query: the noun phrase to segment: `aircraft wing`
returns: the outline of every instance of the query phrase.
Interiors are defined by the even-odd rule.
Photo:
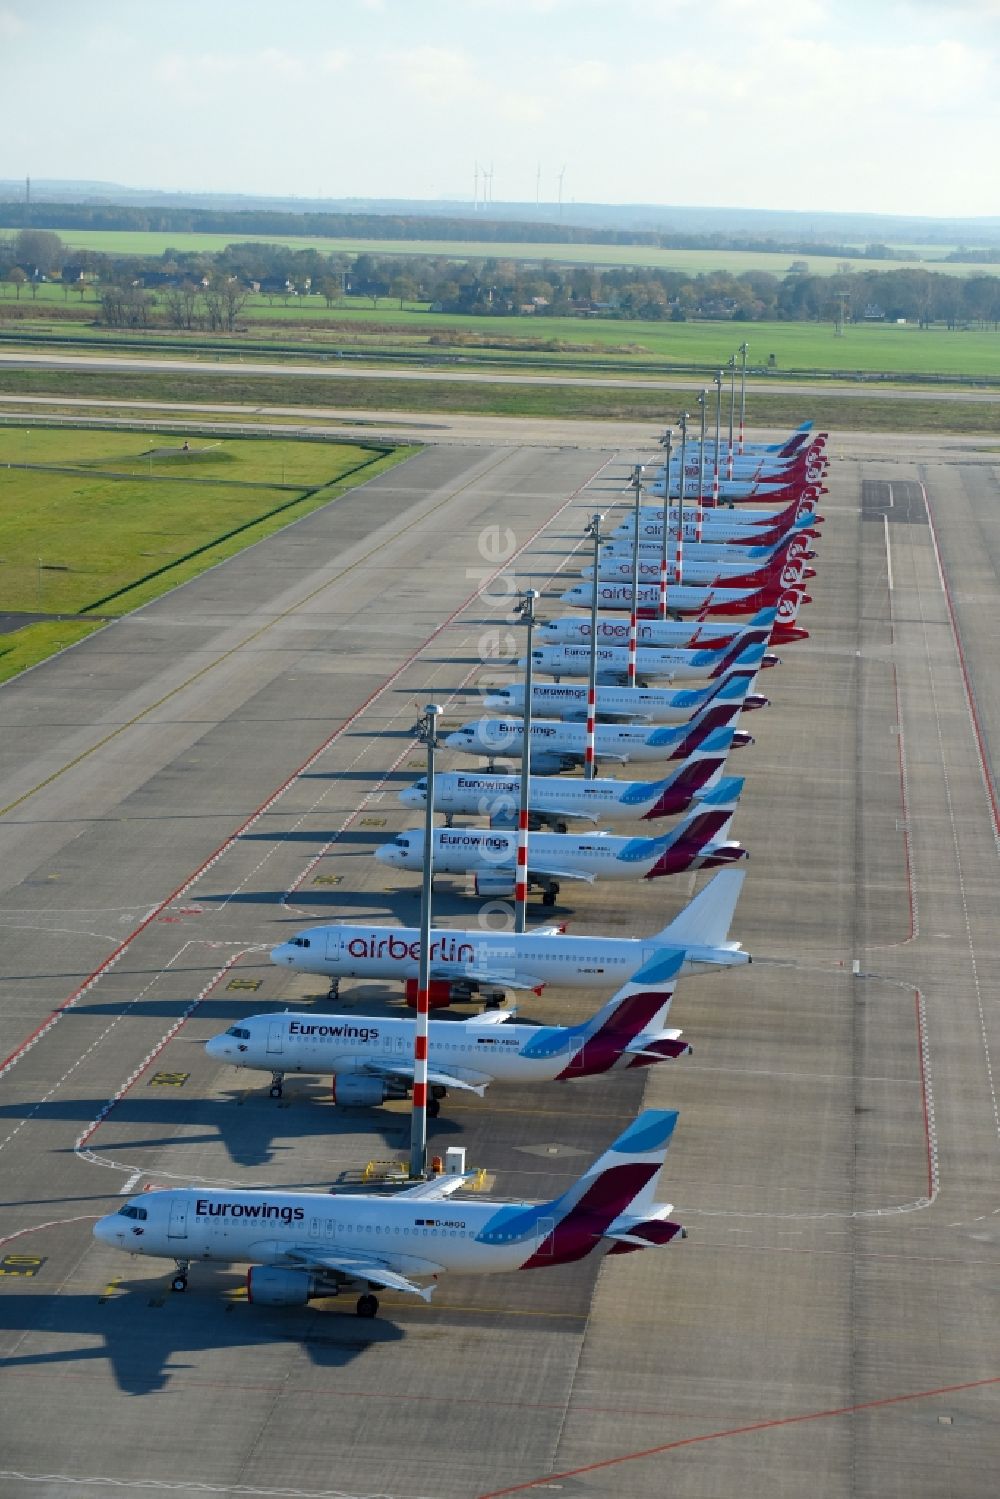
[[[462,964],[431,964],[429,976],[432,979],[463,981],[474,980],[494,984],[508,988],[536,991],[546,981],[529,975],[519,975],[510,970],[491,966],[487,969],[478,969],[474,972]]]
[[[473,1171],[455,1175],[437,1175],[394,1194],[393,1196],[432,1201],[445,1199],[468,1184],[477,1176],[478,1172]]]
[[[482,1025],[497,1025],[505,1023],[516,1013],[512,1006],[505,1009],[487,1009],[467,1023],[470,1029],[474,1029]]]
[[[452,1073],[432,1066],[428,1068],[427,1078],[430,1084],[439,1085],[448,1088],[474,1092],[482,1097],[487,1085],[492,1079],[484,1075],[472,1072]],[[383,1064],[375,1062],[366,1063],[364,1071],[373,1076],[399,1078],[409,1082],[413,1079],[415,1068],[412,1062],[401,1061]]]
[[[383,1287],[413,1294],[429,1302],[435,1286],[422,1287],[389,1267],[382,1259],[363,1250],[339,1249],[330,1253],[317,1254],[306,1248],[297,1248],[289,1252],[289,1257],[307,1266],[342,1274],[351,1280],[365,1280]]]
[[[593,883],[596,875],[582,871],[564,870],[537,866],[529,861],[529,877],[539,877],[564,879],[569,880],[573,879]]]

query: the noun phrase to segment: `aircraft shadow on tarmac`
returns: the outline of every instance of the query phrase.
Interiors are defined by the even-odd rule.
[[[209,1169],[220,1177],[227,1175],[230,1164],[247,1170],[287,1160],[289,1173],[279,1184],[291,1190],[316,1188],[316,1180],[294,1180],[296,1153],[305,1142],[313,1142],[318,1153],[308,1159],[323,1159],[323,1142],[351,1137],[359,1128],[368,1136],[380,1136],[384,1150],[403,1149],[409,1142],[409,1114],[382,1108],[346,1108],[332,1104],[329,1078],[287,1076],[281,1102],[268,1097],[269,1077],[265,1071],[242,1075],[234,1088],[219,1096],[185,1099],[180,1089],[139,1087],[117,1104],[92,1140],[94,1150],[126,1167],[146,1167],[153,1153],[179,1146],[188,1162],[192,1151],[221,1146],[229,1160]],[[107,1104],[104,1098],[85,1097],[77,1099],[50,1099],[34,1107],[32,1118],[84,1129]],[[428,1141],[433,1152],[439,1154],[462,1133],[461,1126],[444,1114],[428,1123]],[[23,1119],[23,1104],[0,1105],[0,1119]],[[160,1166],[183,1179],[184,1160],[174,1165],[168,1158]],[[148,1167],[147,1179],[156,1180],[156,1168]],[[55,1153],[68,1154],[74,1147],[58,1147]],[[319,1189],[334,1182],[332,1177],[319,1183]]]
[[[296,1343],[318,1369],[337,1370],[370,1349],[400,1341],[407,1333],[389,1320],[364,1321],[354,1316],[354,1295],[301,1308],[270,1309],[248,1305],[239,1293],[243,1277],[224,1267],[193,1266],[190,1290],[180,1296],[170,1293],[163,1273],[170,1265],[150,1260],[148,1276],[121,1282],[106,1300],[95,1294],[18,1294],[8,1287],[0,1298],[0,1328],[8,1332],[41,1333],[47,1350],[0,1358],[0,1370],[39,1370],[77,1364],[98,1373],[94,1366],[107,1361],[118,1388],[129,1395],[146,1395],[166,1390],[172,1376],[195,1368],[199,1356],[218,1349],[230,1357],[229,1368],[248,1367],[230,1359],[234,1351],[261,1349],[265,1379],[270,1366],[266,1350]],[[101,1340],[85,1347],[52,1347],[52,1343],[83,1338]]]

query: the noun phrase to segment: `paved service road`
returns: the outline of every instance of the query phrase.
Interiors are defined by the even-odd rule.
[[[323,984],[272,969],[266,947],[300,925],[342,915],[416,921],[418,879],[388,875],[370,851],[407,822],[394,794],[422,765],[409,730],[423,703],[437,698],[453,722],[475,711],[474,685],[504,676],[479,660],[486,632],[503,627],[507,584],[561,588],[586,517],[651,449],[437,446],[1,689],[2,1054],[13,1053],[0,1105],[6,1272],[0,1279],[0,1495],[145,1492],[454,1499],[528,1491],[650,1499],[720,1495],[993,1499],[1000,1457],[996,1299],[1000,1260],[997,968],[997,829],[990,774],[1000,723],[991,631],[998,604],[995,472],[984,450],[837,438],[809,630],[762,683],[774,706],[746,719],[757,740],[730,763],[748,782],[734,832],[753,854],[735,929],[757,960],[741,973],[684,982],[673,1010],[696,1055],[621,1086],[591,1082],[445,1103],[431,1150],[459,1141],[495,1178],[494,1194],[543,1197],[561,1189],[644,1103],[682,1110],[663,1185],[690,1237],[668,1250],[545,1273],[443,1281],[429,1308],[387,1295],[373,1325],[333,1300],[287,1311],[246,1305],[241,1270],[196,1265],[185,1297],[168,1293],[168,1263],[125,1259],[92,1242],[89,1223],[124,1191],[176,1180],[323,1186],[369,1157],[406,1154],[406,1109],[338,1111],[321,1080],[289,1083],[280,1105],[267,1098],[266,1082],[211,1065],[200,1043],[241,1015],[296,1002],[327,1008]],[[638,934],[659,928],[695,888],[687,879],[563,894],[572,930]],[[597,997],[555,990],[520,1007],[542,1021],[583,1017]],[[482,557],[497,522],[514,532],[515,560],[476,598],[496,563]],[[476,919],[462,882],[440,880],[439,911],[451,925]],[[387,985],[345,988],[345,1009],[395,1006]]]

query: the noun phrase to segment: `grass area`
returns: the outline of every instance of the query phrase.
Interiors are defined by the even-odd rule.
[[[17,334],[20,339],[63,337],[119,347],[145,342],[173,352],[190,353],[193,342],[212,346],[194,357],[250,358],[269,351],[332,357],[341,352],[368,353],[380,359],[403,358],[546,369],[649,371],[652,366],[713,368],[724,364],[742,341],[749,342],[751,366],[766,367],[773,353],[777,372],[853,372],[1000,379],[1000,333],[987,329],[955,329],[876,323],[851,325],[838,337],[832,323],[692,321],[682,323],[547,317],[479,317],[431,313],[426,310],[355,299],[327,309],[321,297],[292,299],[287,306],[251,297],[241,317],[241,333],[232,336],[180,335],[156,327],[140,334],[120,333],[46,315],[62,308],[62,293],[57,286],[43,286],[35,304],[0,299],[0,331]],[[95,297],[72,309],[92,320],[99,313]],[[30,315],[13,320],[9,315],[14,309]]]
[[[74,620],[45,622],[27,625],[11,634],[0,635],[0,684],[102,628],[99,622]]]
[[[503,243],[469,240],[396,240],[302,237],[280,235],[121,231],[89,231],[68,229],[58,231],[65,245],[120,255],[128,254],[158,256],[171,249],[186,252],[217,252],[229,244],[248,242],[278,244],[330,254],[369,253],[388,256],[440,256],[458,259],[499,259],[534,262],[549,260],[565,264],[652,267],[688,272],[766,270],[780,277],[786,275],[793,261],[805,263],[812,274],[832,275],[849,257],[734,250],[682,250],[630,245]],[[858,269],[885,270],[914,266],[927,268],[928,261],[917,255],[905,260],[850,259],[850,264]],[[981,269],[996,274],[996,264],[964,265],[934,263],[932,268],[945,273],[967,275]],[[0,226],[0,232],[17,233],[13,226]]]
[[[436,414],[481,414],[547,419],[645,421],[662,425],[684,399],[682,392],[588,383],[521,385],[513,383],[399,380],[391,377],[360,380],[306,375],[269,376],[186,373],[114,374],[49,370],[36,374],[0,369],[0,392],[78,395],[89,399],[171,401],[287,407],[344,407],[352,410]],[[993,404],[936,399],[894,399],[886,391],[862,392],[856,397],[827,391],[819,386],[807,392],[773,393],[754,388],[748,393],[748,422],[762,426],[796,425],[805,410],[822,426],[849,430],[996,433],[998,412]]]
[[[190,439],[190,452],[181,451],[182,438],[66,429],[0,429],[0,571],[5,609],[16,612],[124,614],[339,496],[349,488],[407,456],[407,451],[329,442],[315,443],[259,439]],[[0,681],[95,628],[84,619],[34,624],[0,639]]]

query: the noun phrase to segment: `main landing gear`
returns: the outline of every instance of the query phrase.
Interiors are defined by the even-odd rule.
[[[183,1260],[176,1260],[176,1272],[171,1282],[171,1291],[179,1293],[186,1291],[188,1284],[188,1279],[189,1261]]]
[[[280,1099],[283,1095],[283,1080],[284,1074],[280,1072],[273,1072],[269,1095],[273,1099]]]
[[[543,888],[541,903],[543,907],[551,908],[555,906],[560,889],[558,882],[553,881],[546,884]]]
[[[340,981],[340,977],[335,977],[331,979],[327,996],[328,1000],[335,1001],[339,999]]]
[[[356,1316],[366,1319],[372,1319],[377,1315],[379,1304],[377,1297],[369,1293],[359,1296],[356,1306]]]

